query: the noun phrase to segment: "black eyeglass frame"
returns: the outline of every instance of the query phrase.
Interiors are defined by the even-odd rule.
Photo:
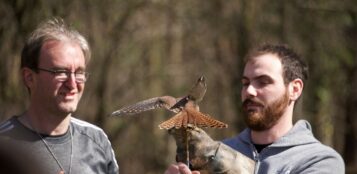
[[[58,77],[58,79],[57,80],[61,81],[59,82],[64,82],[68,80],[72,73],[75,77],[75,81],[78,83],[84,83],[88,80],[89,74],[88,72],[84,71],[77,72],[73,72],[66,70],[63,69],[55,70],[43,68],[36,68],[35,70],[47,72],[52,74],[56,77]],[[62,77],[59,77],[62,73],[66,75]],[[80,76],[77,75],[83,75],[83,78]]]

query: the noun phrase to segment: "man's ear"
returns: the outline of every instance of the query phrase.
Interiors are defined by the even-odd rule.
[[[21,69],[21,73],[23,81],[26,87],[30,89],[33,86],[34,82],[34,74],[33,70],[32,70],[29,68],[25,67]]]
[[[295,79],[289,83],[289,96],[290,100],[295,101],[301,96],[303,88],[304,85],[302,80],[298,78],[296,79]]]

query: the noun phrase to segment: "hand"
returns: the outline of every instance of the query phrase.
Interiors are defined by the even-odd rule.
[[[196,171],[191,171],[186,165],[182,163],[178,163],[177,165],[174,164],[169,167],[165,172],[164,174],[200,174],[200,172]]]
[[[180,162],[185,162],[187,154],[186,151],[187,147],[186,143],[188,143],[189,154],[189,159],[190,165],[193,170],[197,170],[202,173],[206,173],[210,174],[217,173],[238,174],[243,173],[253,173],[255,164],[253,160],[238,152],[226,145],[220,142],[214,140],[210,137],[201,129],[194,126],[190,126],[190,127],[178,129],[170,129],[169,133],[174,136],[177,146],[177,160]]]

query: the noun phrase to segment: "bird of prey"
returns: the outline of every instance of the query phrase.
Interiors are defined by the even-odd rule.
[[[203,113],[199,112],[199,108],[198,104],[203,98],[206,92],[207,88],[205,77],[201,76],[194,85],[191,89],[188,94],[182,97],[177,98],[170,96],[166,96],[156,97],[141,101],[132,105],[127,106],[115,111],[110,115],[114,116],[131,115],[140,113],[146,111],[160,108],[164,108],[177,114],[175,116],[159,125],[161,129],[165,128],[166,129],[185,127],[189,124],[196,125],[202,127],[227,127],[226,124],[214,119]]]

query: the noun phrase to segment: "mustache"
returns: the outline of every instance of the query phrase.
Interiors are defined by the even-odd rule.
[[[257,99],[247,98],[249,99],[245,99],[242,104],[243,107],[245,107],[249,104],[259,105],[260,106],[264,106],[264,103],[261,101]]]

